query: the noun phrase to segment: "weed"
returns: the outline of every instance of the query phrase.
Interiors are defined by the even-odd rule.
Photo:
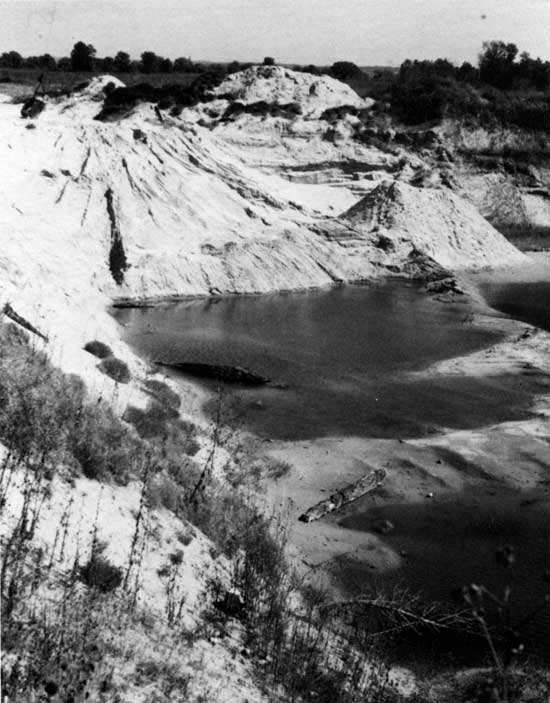
[[[192,541],[194,537],[193,531],[190,527],[186,530],[181,530],[177,532],[176,536],[179,542],[184,546],[188,546]]]
[[[518,622],[514,622],[513,616],[512,590],[509,578],[500,595],[481,585],[472,584],[462,589],[460,595],[463,602],[469,610],[487,644],[492,663],[492,675],[476,683],[476,702],[509,703],[517,698],[518,693],[517,678],[513,675],[512,666],[524,649],[524,638],[522,631],[528,623],[538,617],[550,604],[550,595],[545,596],[544,600]],[[496,551],[496,563],[503,568],[511,571],[515,564],[515,553],[513,547],[506,545]]]

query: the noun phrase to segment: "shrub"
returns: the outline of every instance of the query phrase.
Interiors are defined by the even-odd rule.
[[[129,383],[131,376],[129,369],[126,363],[116,357],[113,356],[103,359],[97,368],[103,373],[111,378],[118,383]]]
[[[9,449],[25,457],[40,456],[43,463],[49,455],[63,450],[68,430],[83,402],[84,390],[82,382],[76,376],[66,376],[53,369],[44,353],[30,349],[25,333],[13,325],[0,325],[0,438]]]
[[[359,78],[364,75],[360,68],[352,62],[346,61],[338,61],[333,64],[330,70],[333,77],[339,80],[344,81],[355,78]]]
[[[153,509],[163,507],[172,512],[177,514],[180,502],[183,498],[183,493],[181,488],[168,476],[161,474],[150,480],[147,489],[146,497],[148,506]]]
[[[122,582],[122,570],[111,563],[103,554],[107,544],[100,542],[96,542],[93,546],[92,553],[88,562],[79,568],[79,577],[81,581],[91,588],[96,589],[104,594],[114,590],[120,586]]]
[[[265,460],[265,468],[266,474],[268,478],[273,480],[277,480],[289,474],[291,470],[292,466],[287,462],[280,460],[275,459],[272,457],[267,457]]]
[[[138,455],[144,451],[141,443],[105,403],[88,404],[86,400],[84,384],[78,377],[67,375],[53,368],[45,355],[29,347],[26,334],[13,325],[0,324],[0,439],[10,450],[21,458],[38,460],[43,468],[52,458],[63,459],[65,464],[76,461],[86,476],[95,479],[113,477],[120,482],[126,482],[132,474]]]
[[[116,636],[113,624],[117,623],[120,629],[125,628],[119,612],[114,612],[113,602],[105,602],[105,596],[91,599],[90,594],[65,589],[62,600],[41,608],[30,606],[23,597],[18,604],[17,616],[9,622],[2,618],[2,645],[3,649],[2,666],[2,698],[17,703],[48,700],[59,701],[105,700],[113,685],[113,672],[106,655],[110,644],[104,640]],[[75,696],[77,689],[81,694]]]
[[[147,391],[163,404],[178,411],[181,404],[181,399],[178,393],[170,388],[167,384],[161,381],[153,379],[147,379],[144,384]]]
[[[168,432],[168,423],[177,416],[177,412],[170,408],[162,405],[156,401],[148,402],[146,409],[141,409],[134,406],[128,406],[124,414],[123,419],[134,426],[140,437],[146,439],[166,436]]]
[[[104,403],[96,406],[87,405],[83,406],[76,421],[69,432],[68,448],[79,464],[85,476],[91,479],[102,480],[112,477],[119,483],[125,484],[135,472],[135,467],[139,464],[139,460],[145,453],[145,447],[112,412]]]
[[[104,343],[98,340],[94,340],[85,344],[84,350],[88,352],[94,356],[100,359],[104,359],[108,357],[112,356],[112,351],[110,347]]]

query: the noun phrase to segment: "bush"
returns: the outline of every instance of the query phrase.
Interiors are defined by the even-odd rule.
[[[167,384],[161,381],[153,379],[149,379],[145,381],[144,385],[147,391],[152,395],[161,403],[179,412],[179,410],[181,403],[181,399],[178,393],[170,388]]]
[[[184,496],[183,490],[168,476],[161,474],[150,480],[146,494],[148,507],[153,509],[163,507],[172,512],[177,514],[180,507],[180,503]]]
[[[1,324],[0,329],[0,438],[8,449],[26,457],[42,456],[44,460],[52,454],[63,450],[68,431],[83,403],[84,386],[76,376],[66,376],[53,369],[44,353],[30,349],[26,334],[13,324]]]
[[[79,377],[67,375],[53,368],[45,355],[29,347],[26,335],[13,325],[0,324],[0,440],[14,453],[25,459],[39,461],[40,465],[76,462],[88,478],[103,479],[114,477],[118,482],[125,483],[134,472],[137,457],[144,452],[142,444],[105,403],[87,404],[83,381]]]
[[[347,61],[339,61],[332,64],[330,71],[332,76],[338,80],[345,81],[356,78],[360,78],[364,76],[363,72],[355,63]]]
[[[105,480],[112,476],[118,483],[126,484],[132,475],[135,475],[135,467],[140,465],[139,459],[145,454],[146,448],[111,411],[107,406],[102,404],[95,406],[88,405],[83,406],[76,421],[72,427],[68,439],[68,447],[87,478],[98,480]]]
[[[178,416],[177,412],[171,408],[162,405],[156,401],[148,402],[146,409],[141,409],[134,406],[128,406],[124,414],[123,419],[134,426],[140,437],[147,439],[161,437],[165,437],[168,432],[168,423]]]
[[[122,570],[118,567],[114,566],[103,554],[107,544],[101,542],[97,542],[93,545],[91,557],[88,562],[79,569],[79,577],[81,581],[91,588],[96,589],[104,594],[114,590],[120,586],[122,582]]]
[[[131,376],[129,369],[126,363],[113,355],[102,360],[97,368],[103,373],[111,378],[118,383],[129,383]]]
[[[98,340],[94,340],[89,342],[84,346],[84,350],[96,357],[100,359],[104,359],[112,355],[112,351],[109,346]]]

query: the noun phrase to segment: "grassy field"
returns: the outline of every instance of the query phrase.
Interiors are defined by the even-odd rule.
[[[44,72],[39,69],[0,69],[0,92],[18,98],[31,93],[36,85],[39,77]],[[128,86],[146,82],[158,87],[170,84],[188,85],[200,74],[196,73],[157,73],[153,74],[131,73],[112,73]],[[44,84],[47,90],[67,90],[85,81],[89,80],[100,73],[52,71],[45,74]]]

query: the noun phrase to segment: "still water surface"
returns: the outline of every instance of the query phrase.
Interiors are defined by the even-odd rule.
[[[534,282],[494,283],[487,283],[480,286],[481,293],[490,306],[512,317],[532,324],[543,329],[550,331],[550,281],[535,281]]]
[[[407,372],[419,370],[434,362],[492,345],[500,335],[470,325],[467,306],[443,304],[427,296],[419,286],[395,281],[370,287],[349,286],[313,292],[188,301],[152,308],[116,310],[116,318],[126,326],[125,338],[140,354],[153,361],[188,362],[239,365],[266,376],[287,388],[231,388],[240,423],[267,438],[300,439],[332,435],[350,435],[384,437],[419,437],[445,427],[470,428],[524,416],[531,398],[520,378],[407,378]],[[216,383],[204,382],[213,389]]]
[[[139,354],[152,361],[226,364],[243,366],[289,387],[228,388],[238,409],[238,422],[263,436],[293,440],[332,435],[354,435],[380,437],[416,437],[446,428],[472,428],[527,416],[537,380],[516,375],[480,379],[465,377],[412,378],[408,372],[421,370],[435,362],[493,345],[500,335],[471,326],[468,306],[443,304],[427,296],[420,287],[404,282],[390,282],[370,287],[350,286],[313,292],[187,301],[141,309],[118,309],[113,313],[125,327],[125,338]],[[499,489],[498,493],[462,495],[426,505],[387,504],[341,519],[342,529],[371,531],[375,522],[383,518],[396,526],[386,540],[398,551],[406,555],[401,568],[384,576],[380,585],[389,589],[401,583],[431,599],[447,600],[453,587],[476,581],[501,589],[504,575],[494,568],[494,548],[512,541],[518,552],[520,579],[514,584],[515,604],[523,614],[547,592],[542,576],[550,566],[550,504],[545,493],[534,496],[508,494]],[[504,312],[550,329],[550,284],[491,285],[482,289],[489,303]],[[443,656],[446,645],[439,636],[432,642],[411,642],[403,638],[403,659]],[[363,563],[341,563],[341,575],[353,592],[377,579]],[[550,657],[550,620],[543,614],[527,627],[539,650]],[[478,662],[483,644],[466,642],[461,652],[455,639],[447,645],[460,660]],[[203,381],[214,392],[216,383]]]

